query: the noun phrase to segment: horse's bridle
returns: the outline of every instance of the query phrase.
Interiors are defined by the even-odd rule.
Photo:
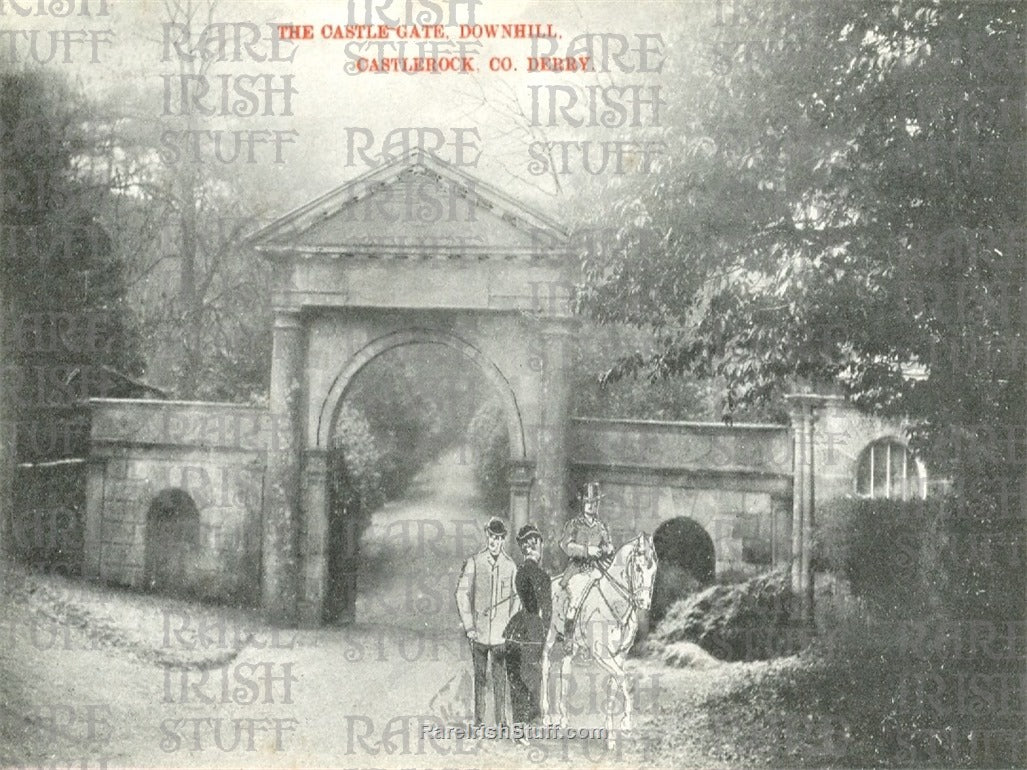
[[[612,576],[601,562],[598,567],[622,597],[628,600],[633,610],[637,610],[640,604],[639,594],[642,589],[634,585],[634,570],[628,569],[628,585],[626,586]],[[641,552],[641,543],[632,550],[632,556]]]

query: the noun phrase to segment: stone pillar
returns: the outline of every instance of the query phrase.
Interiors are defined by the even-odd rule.
[[[509,478],[510,490],[510,522],[513,538],[521,527],[528,523],[530,519],[530,492],[534,471],[534,462],[529,460],[513,460],[510,464]]]
[[[772,562],[774,566],[791,563],[790,559],[792,540],[793,495],[783,496],[771,495],[771,524]]]
[[[13,272],[9,275],[6,270],[0,272],[0,349],[4,354],[0,372],[0,560],[5,561],[13,557],[16,549],[13,540],[14,495],[17,459],[17,414],[24,395],[17,391],[17,384],[23,373],[14,365],[15,358],[13,354],[19,343],[11,338],[14,330],[14,320],[18,318],[21,310],[8,286],[8,281],[13,282]]]
[[[271,422],[265,479],[262,536],[262,606],[272,622],[287,625],[295,624],[298,599],[297,547],[299,516],[300,449],[303,445],[301,414],[303,363],[303,332],[298,311],[276,310],[273,331],[273,350],[270,383],[270,418]]]
[[[102,523],[104,504],[104,478],[106,467],[106,457],[98,455],[94,446],[87,460],[86,499],[85,524],[84,529],[82,575],[88,578],[100,578],[100,558],[102,547]]]
[[[812,625],[814,620],[814,585],[811,562],[814,527],[814,425],[817,407],[823,402],[821,397],[808,394],[796,394],[787,396],[793,439],[793,491],[791,567],[791,587],[798,604],[799,621],[805,625]]]
[[[537,524],[543,532],[559,531],[566,516],[568,501],[568,465],[569,401],[568,370],[570,363],[570,340],[571,332],[568,322],[546,321],[541,333],[542,350],[540,380],[537,472],[539,509],[535,514],[538,519]]]
[[[329,506],[328,489],[327,449],[311,448],[305,451],[301,483],[302,513],[300,564],[302,579],[300,606],[300,621],[304,626],[313,627],[322,624],[327,575],[327,546]]]

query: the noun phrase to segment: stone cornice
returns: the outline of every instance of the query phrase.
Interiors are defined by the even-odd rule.
[[[645,429],[676,433],[687,427],[691,433],[743,436],[748,432],[774,432],[787,433],[790,427],[786,425],[755,423],[736,423],[731,426],[716,422],[670,421],[574,416],[571,424],[578,424],[583,427],[602,430],[605,426],[612,430],[626,430]]]
[[[514,261],[563,263],[567,258],[567,253],[559,250],[546,250],[521,246],[478,246],[435,244],[411,244],[401,247],[386,243],[365,242],[352,244],[302,246],[290,244],[271,244],[259,250],[275,259],[291,260],[323,257],[335,260],[400,261],[427,261],[447,262],[456,261],[475,262],[488,261],[505,262]]]

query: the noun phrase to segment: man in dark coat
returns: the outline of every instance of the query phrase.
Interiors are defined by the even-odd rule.
[[[541,666],[542,650],[551,619],[552,609],[550,576],[540,567],[543,545],[542,534],[534,524],[527,524],[518,531],[517,541],[525,559],[516,571],[515,584],[522,608],[515,614],[506,630],[507,648],[506,660],[510,691],[513,721],[527,723],[537,720],[541,715],[540,701],[542,670]]]

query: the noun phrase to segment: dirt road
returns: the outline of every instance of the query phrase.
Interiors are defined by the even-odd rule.
[[[471,656],[457,618],[453,592],[464,557],[481,547],[481,528],[487,517],[476,501],[470,470],[455,453],[423,472],[405,499],[377,513],[362,543],[363,565],[355,625],[317,630],[276,631],[260,624],[252,613],[90,586],[71,580],[7,572],[0,663],[0,758],[5,766],[144,767],[424,767],[500,767],[638,764],[646,759],[647,735],[667,733],[667,721],[709,731],[664,698],[668,685],[677,693],[715,689],[718,673],[670,672],[636,661],[636,709],[641,737],[610,751],[602,741],[537,741],[528,749],[506,741],[422,739],[420,724],[425,721],[462,722],[471,716]],[[570,707],[578,723],[599,723],[604,681],[584,670],[577,675]],[[704,735],[676,743],[674,765],[713,767],[724,764],[703,752]]]

